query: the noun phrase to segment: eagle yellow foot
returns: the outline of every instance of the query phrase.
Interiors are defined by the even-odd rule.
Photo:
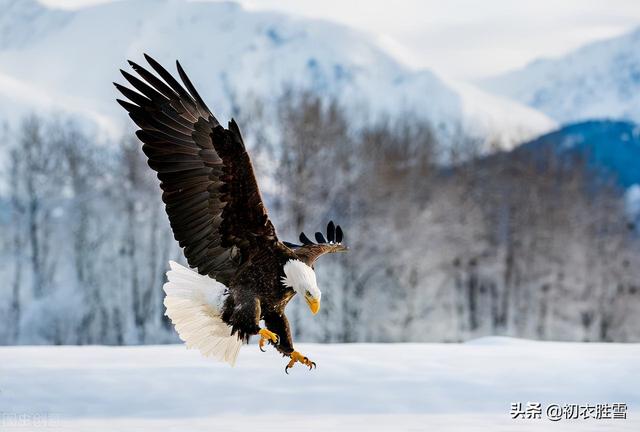
[[[259,348],[262,352],[266,352],[263,348],[264,346],[267,342],[271,342],[272,344],[277,345],[279,341],[279,339],[278,335],[272,332],[265,328],[263,328],[259,330],[260,339],[259,342]]]
[[[299,362],[307,366],[308,366],[309,370],[316,367],[315,362],[310,361],[307,357],[303,355],[296,351],[293,351],[290,355],[291,359],[285,368],[285,373],[289,374],[288,373],[288,369],[292,368],[296,362]]]

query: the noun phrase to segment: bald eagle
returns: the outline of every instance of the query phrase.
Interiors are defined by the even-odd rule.
[[[165,288],[166,314],[172,321],[181,339],[190,347],[198,348],[202,354],[235,365],[241,344],[257,334],[261,351],[268,342],[289,359],[285,367],[285,373],[298,362],[312,368],[316,364],[294,349],[290,328],[285,312],[286,305],[297,293],[303,297],[312,313],[316,314],[320,308],[321,292],[317,286],[314,263],[322,254],[347,251],[342,244],[343,230],[330,221],[327,227],[327,237],[317,231],[314,243],[304,233],[300,233],[300,244],[281,242],[268,215],[238,126],[232,118],[225,129],[207,107],[180,65],[176,62],[182,85],[152,57],[144,55],[155,74],[132,61],[128,62],[140,78],[121,70],[123,76],[133,89],[114,82],[115,87],[129,100],[116,99],[140,129],[136,131],[149,165],[157,173],[162,191],[162,197],[174,236],[182,249],[191,270],[171,261]]]

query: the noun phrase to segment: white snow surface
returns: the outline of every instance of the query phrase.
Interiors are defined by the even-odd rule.
[[[297,348],[319,364],[317,370],[310,371],[297,365],[288,376],[284,374],[285,360],[272,349],[262,354],[255,345],[245,346],[235,368],[205,358],[180,346],[111,347],[97,346],[73,347],[0,347],[0,420],[5,419],[2,430],[97,431],[317,431],[640,431],[640,375],[638,371],[640,344],[597,344],[538,342],[492,337],[461,344],[301,344]],[[591,419],[551,421],[545,418],[537,420],[511,420],[510,402],[565,403],[626,403],[629,408],[626,420],[599,420]],[[13,419],[21,413],[24,420],[19,426]]]
[[[540,59],[521,69],[482,81],[482,86],[485,90],[502,95],[541,111],[560,123],[567,123],[598,118],[624,119],[640,122],[640,27],[634,31],[618,37],[592,43],[558,58]]]
[[[554,129],[556,123],[539,112],[468,86],[454,86],[429,71],[412,71],[398,62],[379,45],[375,37],[331,22],[299,18],[278,13],[249,11],[234,3],[173,0],[126,0],[68,11],[50,9],[31,0],[0,0],[6,11],[0,22],[0,35],[10,35],[0,45],[0,97],[7,102],[0,105],[0,118],[12,123],[26,112],[63,112],[79,115],[105,130],[119,132],[129,123],[122,109],[114,101],[118,94],[110,82],[123,80],[117,68],[128,68],[126,58],[144,64],[142,53],[147,52],[175,73],[174,60],[179,59],[206,102],[222,120],[234,111],[234,106],[245,107],[254,95],[273,103],[284,87],[304,87],[323,95],[339,97],[355,114],[362,114],[364,106],[373,115],[414,113],[431,121],[439,128],[462,128],[469,134],[513,143]]]

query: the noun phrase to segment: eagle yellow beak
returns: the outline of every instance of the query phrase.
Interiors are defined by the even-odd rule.
[[[305,299],[313,315],[316,315],[320,308],[320,300],[309,297],[305,297]]]

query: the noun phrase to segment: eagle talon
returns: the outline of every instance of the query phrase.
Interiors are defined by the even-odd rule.
[[[291,369],[295,364],[297,362],[301,363],[307,366],[310,370],[317,367],[315,362],[309,360],[308,357],[301,355],[298,351],[293,351],[290,355],[291,359],[285,367],[285,373],[288,374],[288,369]]]
[[[278,344],[280,339],[278,335],[270,331],[265,328],[259,330],[260,339],[258,345],[259,343],[259,349],[263,352],[267,352],[263,348],[266,342],[268,342],[274,345]]]

